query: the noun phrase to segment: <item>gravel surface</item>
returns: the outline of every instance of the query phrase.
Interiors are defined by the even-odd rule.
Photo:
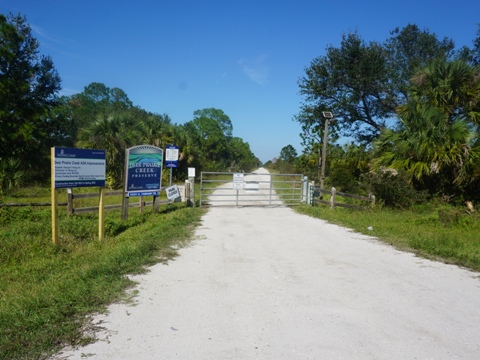
[[[109,307],[109,314],[95,317],[94,322],[106,329],[98,334],[99,341],[85,347],[61,352],[54,359],[315,359],[480,359],[480,283],[479,274],[453,266],[418,258],[411,254],[398,251],[374,239],[325,222],[295,213],[292,209],[283,207],[212,207],[204,217],[191,246],[180,250],[180,256],[166,265],[157,263],[148,273],[132,278],[139,283],[134,304],[115,304]]]

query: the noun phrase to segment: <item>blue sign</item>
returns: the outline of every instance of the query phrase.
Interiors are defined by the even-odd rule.
[[[54,147],[54,162],[52,178],[55,188],[93,187],[94,186],[105,187],[106,173],[106,154],[105,150],[80,149],[74,148],[66,148]]]
[[[165,164],[166,168],[176,168],[178,167],[178,163],[179,147],[174,145],[168,145],[167,147],[166,145],[165,158]]]
[[[126,154],[126,186],[125,188],[128,196],[159,196],[161,185],[163,158],[163,150],[157,147],[149,145],[141,145],[127,149]]]

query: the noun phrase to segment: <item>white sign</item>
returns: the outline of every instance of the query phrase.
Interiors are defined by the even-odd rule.
[[[195,168],[188,168],[188,177],[195,177]]]
[[[165,159],[167,161],[178,161],[179,154],[179,150],[177,146],[177,148],[169,147],[166,148]]]
[[[243,188],[244,173],[234,173],[233,176],[233,189],[235,190],[239,190]]]
[[[243,183],[233,183],[233,189],[236,190],[241,190],[243,187]]]
[[[238,182],[242,182],[243,183],[244,178],[244,174],[242,173],[234,173],[233,176],[233,181],[234,183]]]
[[[178,198],[181,197],[180,192],[177,186],[178,185],[174,185],[170,187],[165,188],[167,189],[166,190],[167,197],[169,201],[173,201]]]
[[[259,184],[258,182],[248,181],[245,184],[245,190],[248,191],[258,191],[259,189]]]

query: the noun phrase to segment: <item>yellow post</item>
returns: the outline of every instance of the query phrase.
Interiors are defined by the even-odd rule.
[[[100,242],[103,238],[104,234],[104,205],[105,193],[105,189],[106,188],[102,187],[100,189],[100,193],[99,212],[99,240]]]
[[[51,197],[52,219],[52,240],[53,244],[56,244],[58,239],[58,210],[57,191],[55,188],[55,148],[51,147]]]

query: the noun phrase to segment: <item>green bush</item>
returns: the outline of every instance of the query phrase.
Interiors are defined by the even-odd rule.
[[[425,202],[426,198],[425,194],[417,191],[409,184],[408,179],[405,172],[387,168],[383,168],[378,170],[369,172],[361,175],[361,185],[376,196],[377,203],[382,204],[387,207],[402,209],[409,208],[415,204],[421,203]]]
[[[4,194],[13,189],[20,187],[25,181],[26,177],[26,173],[21,170],[21,164],[20,160],[12,158],[4,159],[0,158],[0,194]]]

